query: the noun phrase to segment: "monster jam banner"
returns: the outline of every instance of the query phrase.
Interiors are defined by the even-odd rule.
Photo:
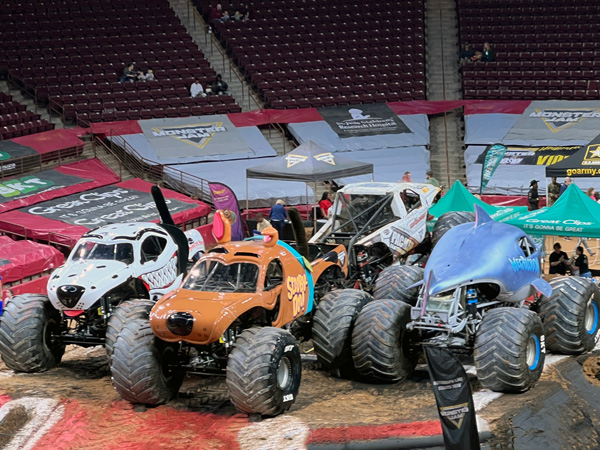
[[[211,116],[144,120],[138,122],[145,138],[156,154],[156,159],[164,164],[178,164],[197,161],[199,156],[214,155],[238,155],[245,158],[249,150],[248,144],[226,115],[213,115]]]
[[[559,142],[575,142],[580,144],[591,141],[597,135],[600,128],[600,102],[596,101],[533,101],[518,119],[502,140],[504,144],[545,145],[560,145]]]
[[[500,162],[500,165],[543,165],[547,166],[559,162],[575,153],[581,146],[546,146],[536,147],[506,146],[507,150],[504,156]],[[478,164],[484,164],[486,153],[482,152],[474,163]]]
[[[231,224],[231,237],[233,241],[240,241],[244,239],[240,213],[238,201],[233,191],[226,185],[219,183],[209,183],[209,186],[215,209],[224,211],[225,215],[229,220]]]
[[[411,131],[401,119],[385,104],[381,103],[376,103],[357,106],[338,106],[317,108],[319,113],[340,138],[349,138],[361,136],[373,136],[377,135],[410,133]]]
[[[483,168],[481,174],[480,193],[482,193],[492,176],[494,172],[502,160],[507,150],[507,149],[504,145],[496,144],[487,148],[484,153],[485,154]]]
[[[438,347],[424,346],[425,350],[428,368],[442,426],[445,446],[446,450],[479,450],[480,446],[473,400],[468,377],[461,363],[451,352],[446,349]]]

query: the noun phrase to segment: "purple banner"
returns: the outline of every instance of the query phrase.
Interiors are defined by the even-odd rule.
[[[232,190],[226,185],[219,183],[209,183],[209,186],[215,209],[219,210],[223,210],[226,216],[229,220],[231,224],[231,233],[232,241],[240,241],[244,239],[238,201]]]

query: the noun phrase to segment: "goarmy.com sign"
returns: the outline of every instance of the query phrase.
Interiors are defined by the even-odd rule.
[[[214,122],[210,123],[193,124],[182,126],[158,127],[153,127],[152,132],[154,137],[170,137],[197,147],[200,148],[204,148],[215,134],[215,133],[228,131],[222,122]]]

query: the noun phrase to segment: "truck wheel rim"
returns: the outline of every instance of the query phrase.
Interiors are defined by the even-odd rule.
[[[536,335],[531,335],[528,340],[526,354],[526,362],[530,370],[534,370],[538,366],[540,354],[540,350],[539,339]]]
[[[279,363],[277,370],[277,384],[280,389],[285,389],[289,383],[291,376],[291,363],[288,358],[284,356]]]
[[[598,309],[596,305],[592,296],[588,302],[586,307],[584,323],[585,323],[585,328],[588,334],[594,334],[597,328],[598,322]]]

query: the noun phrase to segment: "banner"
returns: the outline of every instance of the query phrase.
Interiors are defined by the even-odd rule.
[[[211,116],[145,120],[138,121],[144,136],[157,155],[159,161],[172,160],[176,163],[180,160],[191,159],[200,155],[216,155],[241,154],[245,156],[248,152],[248,144],[231,122],[226,115],[213,115]]]
[[[0,185],[0,203],[3,203],[37,194],[41,194],[48,191],[60,189],[82,183],[91,181],[91,179],[87,179],[65,174],[52,169],[47,171],[39,172],[35,175],[29,175],[7,180],[1,180]]]
[[[544,146],[534,147],[506,146],[507,150],[499,165],[551,165],[571,156],[581,147],[579,146]],[[485,156],[485,151],[479,155],[475,162],[477,164],[484,164]]]
[[[348,138],[360,136],[369,136],[387,134],[395,134],[410,133],[410,129],[406,125],[386,104],[379,103],[356,106],[345,106],[323,107],[317,109],[319,113],[340,138]]]
[[[20,168],[14,160],[17,159],[29,156],[38,155],[38,152],[32,148],[24,145],[19,144],[9,140],[0,141],[0,173],[4,176],[10,175]]]
[[[439,416],[442,424],[444,441],[446,450],[479,450],[480,446],[474,406],[468,377],[461,363],[449,350],[440,347],[424,346],[428,368],[438,409]]]
[[[238,201],[233,191],[226,185],[218,183],[209,183],[209,186],[214,206],[216,210],[223,210],[231,225],[231,233],[232,241],[240,241],[244,239],[242,224]]]
[[[494,172],[502,160],[507,150],[507,149],[504,145],[496,144],[494,145],[488,146],[484,153],[484,163],[482,169],[481,176],[480,189],[480,193],[482,193],[492,176]]]
[[[557,163],[546,168],[546,177],[600,177],[600,135],[598,135],[588,144],[580,147],[576,153],[566,160]]]

